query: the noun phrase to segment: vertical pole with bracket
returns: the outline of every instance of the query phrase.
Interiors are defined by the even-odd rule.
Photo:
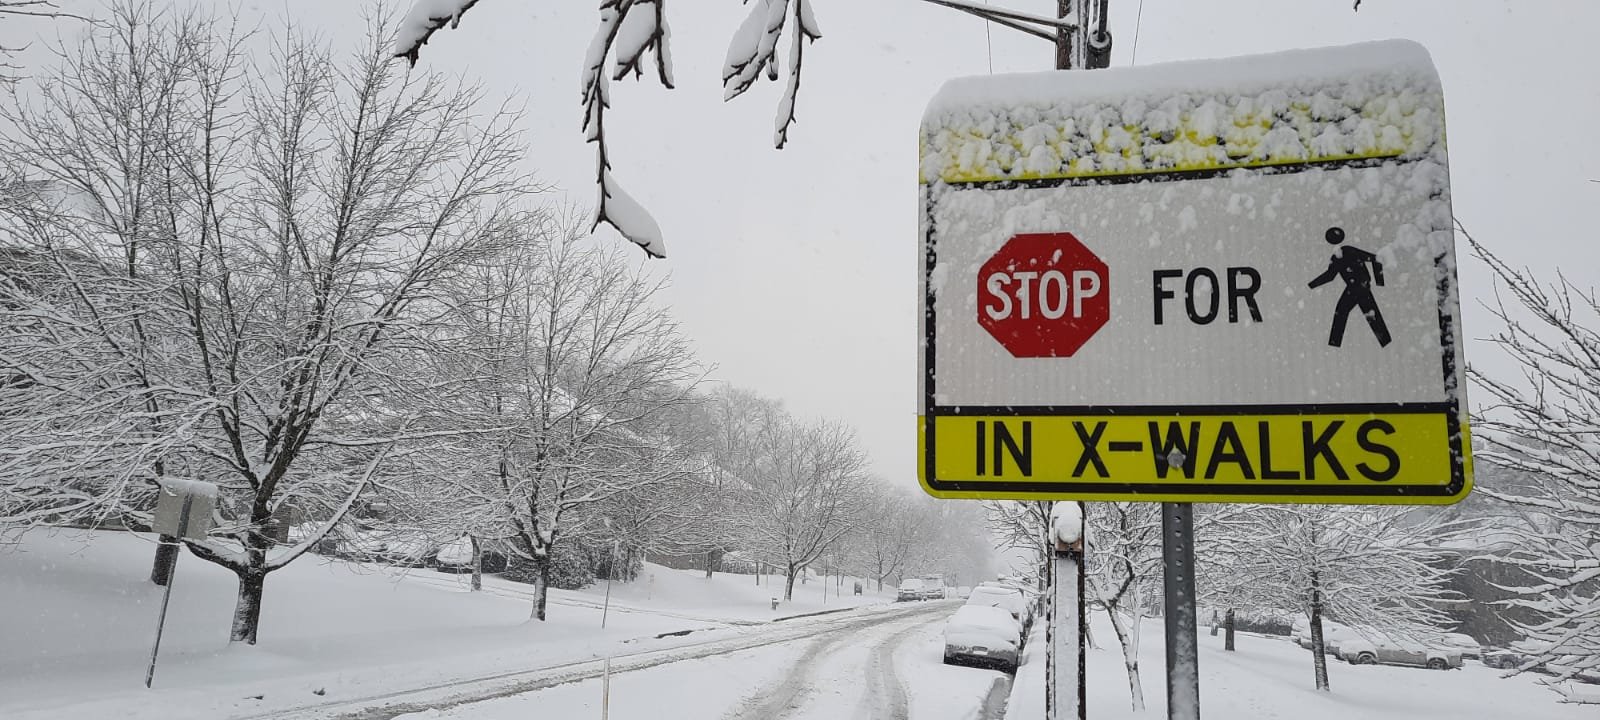
[[[1087,620],[1085,596],[1086,583],[1086,543],[1085,526],[1088,508],[1078,501],[1076,543],[1061,543],[1052,521],[1051,540],[1055,545],[1051,582],[1052,594],[1047,620],[1047,663],[1046,713],[1049,720],[1084,720],[1086,716],[1086,656]],[[1111,40],[1109,32],[1104,31],[1108,0],[1057,0],[1057,19],[1074,19],[1074,27],[1056,27],[1055,66],[1057,70],[1098,69],[1109,67]],[[1098,30],[1092,29],[1090,11],[1093,2],[1098,2]]]
[[[1084,565],[1083,504],[1064,500],[1055,505],[1073,507],[1076,512],[1060,512],[1058,508],[1052,508],[1050,534],[1054,549],[1051,572],[1052,578],[1047,633],[1047,680],[1046,699],[1047,717],[1051,720],[1083,720],[1086,716],[1086,693],[1085,654],[1086,620],[1084,601]]]
[[[1164,579],[1164,614],[1167,680],[1167,704],[1169,720],[1199,720],[1198,662],[1197,657],[1197,624],[1195,600],[1192,503],[1162,503],[1162,512]]]

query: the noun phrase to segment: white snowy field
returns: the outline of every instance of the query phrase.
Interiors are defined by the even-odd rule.
[[[145,690],[143,681],[162,591],[147,581],[154,546],[151,536],[121,532],[33,531],[0,556],[0,718],[88,718],[217,718],[265,715],[302,707],[469,678],[738,637],[775,618],[886,601],[875,592],[853,597],[847,577],[842,598],[831,581],[825,598],[820,580],[796,585],[795,600],[772,610],[769,598],[782,592],[780,577],[758,587],[751,576],[720,574],[708,582],[701,573],[649,565],[635,583],[615,583],[602,630],[603,583],[578,592],[552,590],[547,622],[530,622],[529,587],[486,576],[484,592],[467,592],[466,577],[415,570],[398,577],[392,569],[307,557],[268,577],[258,646],[230,646],[227,641],[236,585],[233,575],[186,554],[180,560],[153,690]],[[654,637],[689,630],[689,635]]]
[[[1329,659],[1330,693],[1314,690],[1311,654],[1286,638],[1238,633],[1235,652],[1224,651],[1222,633],[1212,637],[1204,626],[1199,636],[1200,702],[1202,717],[1271,720],[1593,720],[1600,715],[1597,706],[1561,703],[1557,694],[1537,684],[1534,676],[1501,677],[1503,673],[1468,659],[1462,669],[1443,671],[1385,665],[1357,666]],[[1092,633],[1102,647],[1089,650],[1087,700],[1090,717],[1102,720],[1165,718],[1165,679],[1163,629],[1161,618],[1145,619],[1139,657],[1147,710],[1136,714],[1130,707],[1127,677],[1116,638],[1101,612],[1091,617]],[[1029,646],[1027,663],[1019,670],[1006,717],[1011,720],[1037,720],[1043,716],[1044,646],[1041,626]]]

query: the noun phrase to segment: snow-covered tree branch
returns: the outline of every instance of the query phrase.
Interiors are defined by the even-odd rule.
[[[610,82],[628,77],[642,78],[647,64],[653,65],[655,79],[669,90],[674,87],[670,29],[666,13],[666,0],[599,0],[599,19],[584,61],[581,79],[582,128],[586,141],[595,143],[597,200],[592,225],[609,224],[652,257],[666,257],[665,239],[661,229],[643,205],[625,191],[614,175],[604,114],[611,108]],[[789,33],[789,46],[784,64],[789,75],[779,100],[774,129],[774,146],[781,149],[788,143],[790,129],[797,119],[796,108],[806,45],[822,37],[809,0],[751,0],[746,18],[730,40],[722,76],[726,100],[734,99],[749,90],[763,73],[772,81],[779,79],[779,46],[786,28]],[[415,66],[423,46],[439,29],[457,27],[466,13],[477,5],[480,0],[415,0],[396,33],[391,53]]]
[[[1509,603],[1528,612],[1536,619],[1514,623],[1540,650],[1537,662],[1548,663],[1556,672],[1556,681],[1600,670],[1600,464],[1600,305],[1595,294],[1559,272],[1554,279],[1541,279],[1525,268],[1517,268],[1484,246],[1458,225],[1478,257],[1494,271],[1498,282],[1495,302],[1487,306],[1497,325],[1487,341],[1515,364],[1521,377],[1487,372],[1482,365],[1469,366],[1468,375],[1491,398],[1474,414],[1475,438],[1486,444],[1476,459],[1513,470],[1517,482],[1482,484],[1475,490],[1508,505],[1517,519],[1501,528],[1518,539],[1514,546],[1487,559],[1517,569],[1522,580],[1507,588],[1517,595]]]

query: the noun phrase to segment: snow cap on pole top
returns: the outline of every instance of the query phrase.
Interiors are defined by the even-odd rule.
[[[1053,503],[1051,510],[1050,517],[1051,536],[1053,541],[1061,545],[1075,546],[1082,542],[1083,520],[1080,503],[1071,501],[1062,501]]]
[[[219,490],[216,484],[208,482],[167,476],[161,478],[157,481],[167,493],[178,496],[189,495],[213,499],[217,499]]]

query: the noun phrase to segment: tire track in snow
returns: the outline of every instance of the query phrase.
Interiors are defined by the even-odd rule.
[[[866,658],[861,669],[867,674],[860,712],[872,720],[883,718],[906,719],[908,703],[903,686],[894,673],[892,655],[916,629],[943,618],[943,613],[930,617],[923,617],[925,609],[919,609],[908,619],[904,617],[862,628],[872,634],[846,632],[842,628],[816,640],[794,662],[788,678],[777,686],[767,688],[727,716],[728,720],[776,720],[800,714],[807,710],[807,701],[821,693],[827,680],[826,672],[837,672],[838,668],[827,665],[830,657],[870,638],[879,638]],[[879,635],[885,628],[892,629],[887,635]]]
[[[729,720],[773,720],[784,717],[801,707],[805,696],[814,691],[814,672],[818,666],[817,657],[828,654],[853,638],[848,634],[840,634],[830,638],[820,638],[814,641],[794,663],[797,672],[791,673],[783,683],[763,693],[765,699],[753,707],[748,706],[731,716]]]
[[[978,720],[1004,720],[1008,703],[1010,691],[1015,677],[1007,675],[995,679],[979,713]]]
[[[873,651],[870,662],[872,679],[869,685],[869,691],[863,698],[859,716],[868,720],[909,720],[909,702],[904,684],[900,680],[894,664],[894,656],[915,632],[930,624],[942,619],[942,616],[922,620],[891,635]]]
[[[586,658],[549,665],[452,680],[357,697],[241,715],[230,715],[235,720],[297,719],[382,720],[408,713],[447,708],[494,698],[533,692],[554,686],[598,678],[602,673],[602,659]],[[739,637],[617,654],[611,657],[612,674],[641,670],[679,661],[716,656],[812,638],[824,639],[837,633],[840,640],[852,637],[850,631],[867,630],[927,611],[923,608],[876,610],[870,607],[791,625],[776,626],[770,631]]]

